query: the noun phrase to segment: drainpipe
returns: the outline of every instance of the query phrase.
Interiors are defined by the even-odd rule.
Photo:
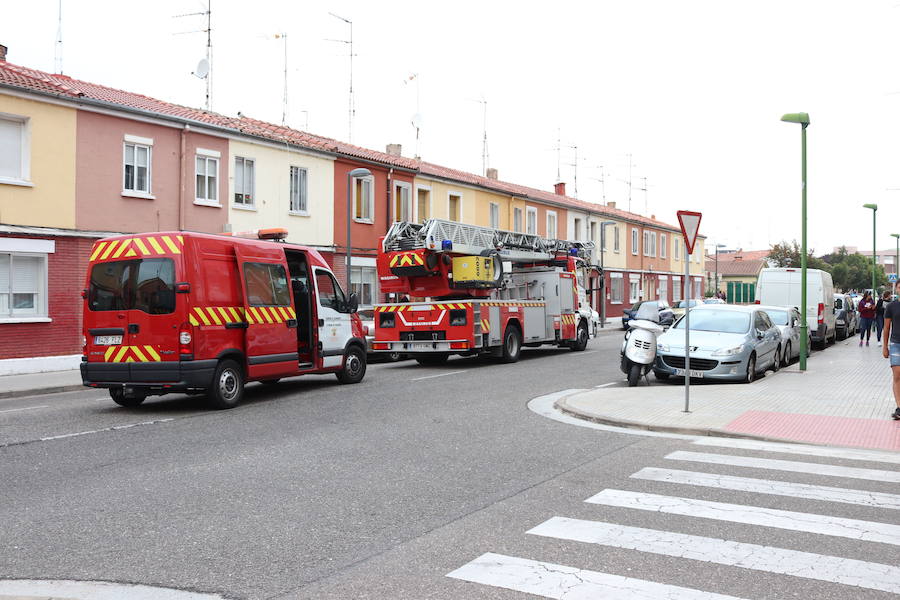
[[[392,207],[392,177],[394,170],[393,166],[388,170],[387,181],[387,196],[386,225],[385,234],[386,234],[391,225]],[[386,301],[386,297],[382,299]]]
[[[191,127],[185,123],[180,132],[180,169],[179,192],[178,219],[178,227],[179,231],[185,231],[185,208],[186,186],[187,177],[186,172],[186,136]]]

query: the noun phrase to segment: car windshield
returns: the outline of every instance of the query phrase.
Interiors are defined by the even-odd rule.
[[[655,322],[659,322],[659,312],[660,310],[659,303],[655,301],[649,301],[647,302],[643,302],[638,310],[635,314],[635,319],[643,320],[647,320]]]
[[[693,300],[687,301],[688,300],[683,300],[678,303],[677,307],[680,308],[688,308],[688,303],[691,308],[697,306],[698,302],[697,300]]]
[[[729,333],[744,333],[749,330],[750,322],[749,314],[735,311],[727,310],[702,309],[690,312],[690,330]],[[683,329],[686,319],[682,318],[675,325],[675,329]]]
[[[765,312],[767,313],[774,324],[781,326],[788,325],[789,321],[789,315],[787,311],[775,310],[766,310]]]
[[[630,310],[633,312],[639,311],[638,310],[643,303],[643,301],[641,301],[633,304]]]

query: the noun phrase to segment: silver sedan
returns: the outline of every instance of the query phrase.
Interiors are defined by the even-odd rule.
[[[794,307],[786,307],[758,305],[765,312],[780,331],[782,336],[782,366],[788,366],[795,358],[799,359],[800,353],[801,317],[798,310]],[[811,344],[807,344],[807,349],[811,348]]]

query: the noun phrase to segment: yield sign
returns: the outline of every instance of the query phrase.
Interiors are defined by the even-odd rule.
[[[699,228],[699,226],[702,216],[701,212],[683,211],[677,211],[677,215],[685,244],[686,244],[689,254],[693,254],[693,250]]]

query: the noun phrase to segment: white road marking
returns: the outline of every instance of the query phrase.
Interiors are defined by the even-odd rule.
[[[794,454],[815,456],[819,457],[900,464],[900,453],[858,449],[782,443],[748,439],[732,438],[703,437],[695,440],[692,444],[704,446],[711,446]]]
[[[736,600],[736,597],[718,594],[611,574],[492,553],[487,553],[447,575],[453,578],[522,592],[548,598],[572,600],[606,599],[655,600],[662,598],[669,600]]]
[[[463,373],[467,372],[467,370],[462,370],[460,371],[454,371],[436,374],[434,375],[425,376],[411,379],[411,381],[417,381],[435,378],[441,377]]]
[[[900,471],[891,471],[824,464],[740,456],[682,451],[675,451],[666,456],[666,459],[764,469],[868,480],[900,483]]]
[[[651,467],[647,467],[631,475],[631,478],[671,483],[691,485],[748,492],[861,505],[882,509],[893,509],[900,510],[900,495],[879,492],[770,480],[721,475],[717,474]]]
[[[182,591],[176,589],[104,582],[56,580],[0,580],[0,597],[16,597],[89,598],[93,600],[120,600],[125,597],[131,600],[224,600],[222,595]]]
[[[25,407],[21,408],[11,409],[0,410],[0,413],[7,413],[12,412],[32,410],[44,408],[48,408],[48,405],[40,405],[42,406]]]
[[[595,389],[598,389],[608,387],[614,385],[615,385],[619,382],[609,382],[607,383],[595,386],[594,385]]]
[[[36,439],[27,440],[5,443],[0,443],[0,448],[21,445],[40,441],[42,442],[70,438],[111,431],[121,430],[135,427],[158,424],[176,420],[172,418],[161,419],[141,422],[114,426],[100,429],[44,437]]]
[[[888,565],[720,539],[562,517],[554,517],[526,533],[547,537],[569,540],[744,568],[895,593],[900,593],[900,567]]]
[[[789,511],[745,505],[723,503],[693,499],[612,489],[606,489],[586,500],[588,503],[629,508],[768,527],[896,545],[900,545],[900,525]]]
[[[577,355],[582,356],[592,354],[597,352],[600,350],[588,350],[577,353]]]

